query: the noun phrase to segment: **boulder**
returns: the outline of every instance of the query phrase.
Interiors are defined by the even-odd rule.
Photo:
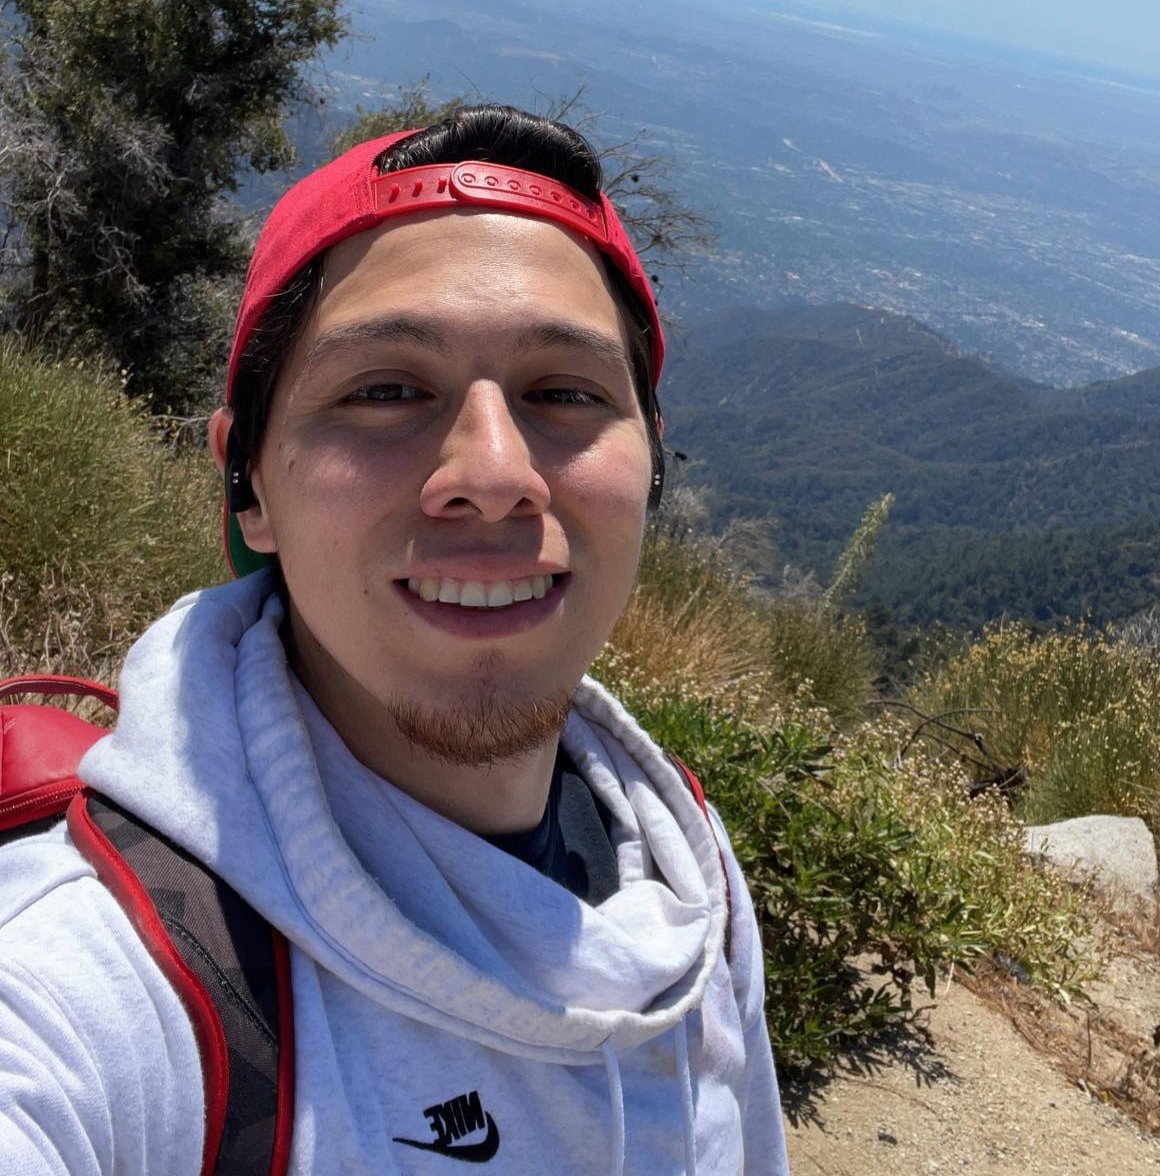
[[[1034,858],[1047,861],[1077,882],[1094,876],[1101,887],[1107,889],[1115,900],[1124,899],[1128,906],[1140,901],[1155,902],[1160,898],[1160,881],[1155,840],[1146,824],[1139,818],[1093,815],[1040,826],[1031,826],[1025,829],[1026,851]]]

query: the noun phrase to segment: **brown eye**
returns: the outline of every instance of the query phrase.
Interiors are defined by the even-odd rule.
[[[598,406],[604,404],[605,400],[595,392],[573,387],[537,388],[527,395],[533,402],[563,405],[590,406]]]
[[[425,397],[428,393],[414,385],[397,382],[385,382],[362,386],[346,396],[345,401],[349,403],[390,403],[417,400]]]

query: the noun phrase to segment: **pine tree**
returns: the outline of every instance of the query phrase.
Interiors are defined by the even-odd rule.
[[[346,27],[334,0],[8,0],[0,10],[5,45],[0,64],[0,254],[11,323],[29,337],[58,350],[98,347],[129,370],[129,391],[177,408],[193,394],[197,365],[223,312],[222,283],[245,265],[246,245],[236,216],[222,208],[246,168],[264,171],[286,164],[293,150],[281,124],[287,105],[305,95],[303,68],[323,46],[335,44]]]

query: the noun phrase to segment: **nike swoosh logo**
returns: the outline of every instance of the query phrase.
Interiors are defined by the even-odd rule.
[[[486,1113],[487,1136],[477,1143],[456,1145],[452,1143],[442,1144],[437,1141],[420,1141],[397,1137],[392,1137],[395,1142],[421,1150],[433,1152],[459,1161],[471,1163],[485,1163],[494,1157],[498,1151],[500,1140],[498,1128],[490,1113]]]

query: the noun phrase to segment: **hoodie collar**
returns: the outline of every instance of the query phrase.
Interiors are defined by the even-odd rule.
[[[697,1003],[720,952],[727,918],[724,881],[713,831],[673,767],[613,698],[589,678],[580,683],[562,741],[583,777],[612,813],[621,889],[596,909],[490,844],[426,808],[355,760],[289,670],[279,634],[283,608],[267,574],[261,574],[183,599],[136,644],[123,669],[119,726],[84,759],[82,777],[209,864],[301,950],[371,998],[408,1016],[521,1056],[574,1061],[610,1043],[623,1049],[671,1028]]]

